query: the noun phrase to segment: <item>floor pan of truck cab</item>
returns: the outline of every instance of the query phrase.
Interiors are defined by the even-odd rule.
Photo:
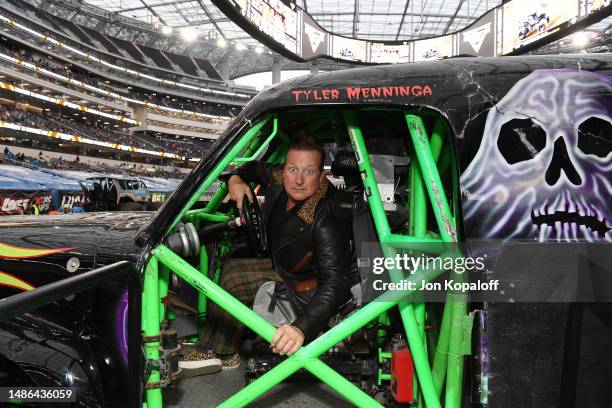
[[[236,370],[224,371],[214,374],[180,380],[172,389],[165,391],[167,408],[215,407],[233,395],[245,386],[245,362],[243,361],[241,368]],[[309,382],[305,381],[293,382],[289,381],[279,384],[254,402],[249,407],[323,407],[349,408],[354,406],[323,383],[317,382]]]
[[[181,379],[176,382],[173,387],[164,390],[166,408],[188,408],[197,407],[202,408],[215,407],[245,387],[246,366],[248,357],[243,357],[240,369],[223,371],[213,374]],[[248,406],[253,407],[325,407],[346,408],[354,406],[326,385],[317,381],[290,381],[279,384]],[[192,318],[184,316],[177,316],[172,325],[179,332],[179,336],[186,336],[197,331]]]

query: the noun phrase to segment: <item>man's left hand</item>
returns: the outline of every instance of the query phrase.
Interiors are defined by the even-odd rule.
[[[304,343],[304,335],[300,329],[294,326],[283,324],[277,330],[272,340],[271,345],[272,351],[281,355],[291,355],[297,351]]]

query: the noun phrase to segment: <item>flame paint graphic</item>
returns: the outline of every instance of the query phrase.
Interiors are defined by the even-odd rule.
[[[0,286],[6,286],[15,288],[20,289],[24,291],[28,291],[34,289],[35,287],[27,282],[20,279],[6,272],[0,271]]]
[[[78,247],[62,248],[39,249],[18,247],[10,245],[0,242],[0,258],[24,259],[40,257],[54,254],[71,250]]]

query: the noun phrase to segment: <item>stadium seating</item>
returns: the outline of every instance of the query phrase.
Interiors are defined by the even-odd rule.
[[[223,83],[219,74],[209,61],[162,51],[109,36],[101,32],[79,25],[79,20],[67,21],[36,8],[26,2],[8,0],[0,5],[0,29],[4,29],[6,40],[0,46],[0,91],[7,99],[22,102],[28,101],[45,108],[38,111],[18,109],[14,106],[0,106],[0,115],[6,122],[3,128],[24,129],[24,139],[33,132],[51,139],[58,135],[58,141],[71,141],[82,147],[89,143],[99,148],[114,149],[131,154],[154,154],[181,160],[196,160],[204,155],[212,141],[201,136],[216,138],[255,92],[240,93]],[[134,119],[137,106],[145,109],[142,126]],[[111,115],[98,108],[101,103],[115,112]],[[88,112],[87,118],[76,115],[82,110]],[[66,112],[66,108],[74,109],[76,118]]]
[[[91,139],[113,143],[118,143],[131,146],[136,146],[151,150],[161,150],[182,156],[193,157],[201,157],[209,146],[211,142],[183,138],[170,140],[146,135],[128,133],[127,129],[119,130],[112,129],[111,126],[99,121],[84,123],[75,120],[71,117],[46,112],[39,114],[18,109],[4,105],[0,105],[0,118],[5,121],[9,121],[16,124],[29,126],[42,129],[83,136]]]
[[[91,38],[96,40],[106,48],[110,52],[118,55],[122,55],[118,48],[103,34],[98,31],[85,27],[81,27]]]
[[[184,73],[182,69],[174,70],[168,59],[157,50],[150,49],[151,59],[162,65],[168,64],[171,69],[163,68],[156,70],[150,65],[144,66],[135,59],[128,59],[122,54],[113,54],[105,52],[96,47],[87,44],[92,42],[87,35],[88,42],[75,34],[70,36],[64,32],[50,32],[47,28],[51,23],[44,24],[41,19],[33,20],[22,17],[23,11],[16,5],[10,1],[4,4],[0,4],[0,20],[5,23],[9,20],[15,21],[9,25],[11,34],[15,33],[26,42],[47,47],[51,44],[56,52],[61,52],[65,55],[69,54],[71,59],[80,58],[85,58],[84,62],[91,63],[98,69],[105,70],[133,81],[135,74],[143,85],[151,82],[158,86],[172,88],[174,93],[178,90],[187,94],[201,97],[203,92],[223,98],[236,98],[244,100],[254,95],[253,90],[246,93],[235,92],[219,81],[209,82],[212,78],[219,77],[211,64],[198,64],[209,78],[196,78],[201,81],[205,81],[203,85],[197,86],[182,83],[182,77],[194,79],[194,77]],[[134,46],[141,47],[144,53],[149,52],[144,46]],[[86,36],[85,32],[81,29],[77,32]],[[69,23],[67,27],[73,27]]]
[[[112,37],[108,38],[113,42],[120,48],[124,50],[130,58],[142,64],[146,64],[146,61],[144,60],[142,52],[132,43],[118,38]]]
[[[157,104],[156,110],[161,110],[163,114],[172,116],[178,114],[191,116],[195,120],[207,121],[214,119],[229,120],[227,107],[218,107],[211,105],[177,102],[177,97],[169,98],[153,93],[143,93],[135,89],[124,89],[124,95],[137,100],[129,101],[123,96],[116,93],[118,86],[110,86],[98,76],[82,71],[78,71],[66,65],[59,64],[38,53],[27,49],[5,44],[0,44],[0,64],[20,71],[77,91],[85,93],[114,102],[122,98],[127,102]],[[22,62],[20,64],[9,62],[3,55]],[[60,75],[62,78],[46,75],[47,71]],[[31,63],[28,67],[24,62]],[[176,112],[178,110],[186,112]]]

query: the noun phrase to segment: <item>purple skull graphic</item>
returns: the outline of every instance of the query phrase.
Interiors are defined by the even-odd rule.
[[[589,72],[566,69],[536,70],[515,84],[511,89],[488,113],[482,143],[475,157],[461,177],[464,199],[464,220],[470,235],[482,238],[535,238],[541,241],[612,241],[612,77]]]

